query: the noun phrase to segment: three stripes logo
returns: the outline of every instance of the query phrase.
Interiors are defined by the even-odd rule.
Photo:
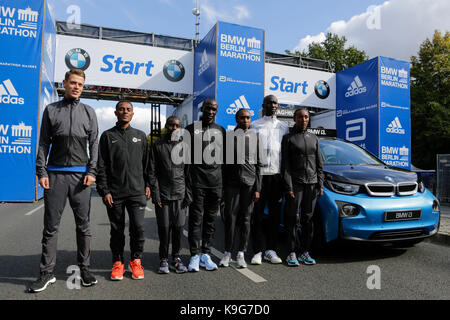
[[[386,132],[390,133],[401,134],[405,134],[405,129],[403,129],[398,117],[394,117],[396,118],[390,123],[386,129]]]
[[[364,93],[368,90],[367,89],[363,84],[361,80],[358,75],[354,77],[354,79],[351,84],[348,88],[346,94],[345,92],[345,97],[347,98],[353,96],[363,93]]]
[[[18,104],[23,105],[24,103],[24,98],[19,97],[19,95],[13,84],[9,78],[1,83],[0,84],[0,103],[3,104]]]
[[[248,109],[252,117],[253,115],[254,117],[254,111],[252,110],[251,109],[244,95],[242,95],[232,103],[226,110],[227,114],[236,114],[236,112],[240,109]]]
[[[206,49],[205,49],[202,54],[200,63],[198,71],[198,76],[199,76],[205,71],[209,68],[210,64],[207,54]]]

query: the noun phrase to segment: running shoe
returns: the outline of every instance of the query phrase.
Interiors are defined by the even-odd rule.
[[[229,267],[229,263],[232,261],[231,257],[231,253],[225,251],[224,255],[219,263],[219,266],[224,267]]]
[[[202,254],[200,258],[200,264],[199,262],[200,267],[204,267],[207,271],[211,271],[216,270],[218,269],[217,265],[212,261],[211,257],[207,254]]]
[[[290,266],[299,266],[299,263],[296,256],[295,252],[291,252],[286,259],[287,265]]]
[[[259,252],[255,254],[251,260],[251,264],[254,265],[261,265],[262,261],[262,252]]]
[[[264,260],[269,261],[273,264],[278,264],[282,263],[282,261],[278,256],[275,251],[271,250],[266,250],[264,256]]]
[[[97,284],[98,281],[96,279],[90,272],[87,267],[80,267],[80,273],[81,283],[84,287],[88,287]]]
[[[237,267],[240,268],[247,268],[247,264],[245,260],[244,252],[240,251],[239,251],[236,258],[237,263]]]
[[[52,284],[56,282],[56,279],[53,273],[43,272],[42,272],[37,280],[33,282],[29,288],[28,287],[28,292],[33,293],[35,293],[40,292],[45,290],[49,284]]]
[[[178,257],[174,259],[171,264],[171,269],[177,273],[178,274],[184,273],[187,272],[187,268],[186,267],[183,263],[180,257]]]
[[[125,267],[123,263],[121,261],[117,261],[113,264],[111,276],[111,280],[118,281],[116,280],[121,280],[123,279],[123,275],[125,271]]]
[[[188,266],[188,271],[191,272],[198,272],[199,270],[200,257],[199,255],[195,255],[191,257],[190,262]]]
[[[129,264],[129,268],[132,273],[132,278],[136,280],[144,279],[144,269],[141,263],[141,259],[133,259]]]
[[[169,274],[169,265],[166,259],[161,259],[160,264],[160,268],[159,266],[158,273],[161,274]]]
[[[316,264],[316,261],[312,258],[310,256],[308,252],[304,252],[303,255],[302,253],[298,259],[299,262],[304,264],[307,265],[312,265]]]

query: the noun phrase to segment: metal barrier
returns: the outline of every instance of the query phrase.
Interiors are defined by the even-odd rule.
[[[437,157],[437,197],[441,203],[450,203],[450,154],[438,154]]]

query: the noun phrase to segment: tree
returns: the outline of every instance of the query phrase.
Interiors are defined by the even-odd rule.
[[[444,35],[436,30],[431,41],[428,37],[421,45],[417,56],[411,56],[411,99],[412,145],[412,163],[417,166],[426,169],[436,169],[436,154],[450,154],[450,107],[449,103],[450,87],[450,60],[449,56],[450,48],[450,34],[447,30]]]
[[[330,61],[333,72],[338,72],[363,62],[369,58],[364,51],[359,50],[353,46],[346,48],[345,47],[347,40],[345,36],[339,37],[337,34],[329,33],[326,34],[326,39],[320,43],[314,42],[308,45],[308,49],[301,52],[297,51],[293,53],[288,50],[285,50],[286,53],[304,57],[306,57]]]

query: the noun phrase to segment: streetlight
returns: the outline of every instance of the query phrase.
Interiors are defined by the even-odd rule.
[[[195,44],[198,44],[200,40],[199,38],[200,32],[200,13],[199,2],[200,1],[196,0],[196,7],[192,9],[192,13],[195,17],[196,21],[195,26],[196,31],[195,34]]]

